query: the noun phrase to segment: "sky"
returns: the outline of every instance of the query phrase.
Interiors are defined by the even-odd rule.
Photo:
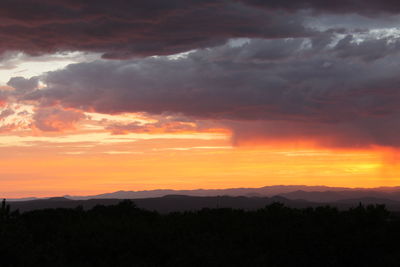
[[[148,0],[144,1],[134,0],[2,0],[0,4],[0,197],[12,198],[33,196],[88,195],[122,190],[180,189],[251,187],[274,185],[317,185],[357,187],[399,186],[400,179],[400,3],[390,0],[343,0],[331,1],[309,0]]]

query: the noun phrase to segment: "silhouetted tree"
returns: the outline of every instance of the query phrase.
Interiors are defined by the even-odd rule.
[[[274,203],[262,209],[252,211],[224,208],[170,213],[161,215],[156,212],[148,211],[138,208],[131,200],[125,200],[116,205],[110,206],[99,205],[89,210],[85,210],[81,207],[70,209],[52,209],[38,210],[22,213],[10,213],[10,209],[6,202],[2,201],[0,213],[4,219],[0,220],[0,267],[13,266],[397,266],[400,261],[398,246],[400,239],[400,219],[380,205],[359,206],[348,210],[342,211],[330,206],[302,209],[289,208],[280,203]]]
[[[10,206],[6,203],[6,199],[3,199],[1,206],[0,213],[0,219],[3,220],[9,218],[10,214]]]

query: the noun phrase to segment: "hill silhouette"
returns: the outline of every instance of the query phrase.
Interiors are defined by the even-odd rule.
[[[121,191],[89,196],[63,196],[66,198],[76,200],[99,199],[129,199],[152,198],[162,197],[168,195],[206,196],[235,196],[258,197],[271,197],[279,195],[292,200],[302,199],[313,202],[333,202],[346,199],[352,199],[370,197],[393,200],[400,201],[400,187],[357,188],[334,187],[320,186],[290,185],[277,185],[275,186],[268,186],[257,188],[241,188],[219,189],[176,190],[166,189],[135,191]]]
[[[91,199],[106,199],[110,198],[123,199],[130,199],[149,198],[160,197],[168,195],[178,195],[201,196],[216,196],[220,195],[229,196],[250,196],[269,197],[301,190],[309,192],[320,191],[337,191],[350,190],[352,189],[341,187],[311,186],[296,185],[278,185],[274,186],[267,186],[259,188],[240,188],[218,189],[207,189],[185,190],[159,189],[157,190],[131,191],[119,191],[115,192],[89,196],[64,196],[70,199],[78,200]],[[400,193],[400,188],[397,189]],[[392,188],[395,192],[396,189]]]

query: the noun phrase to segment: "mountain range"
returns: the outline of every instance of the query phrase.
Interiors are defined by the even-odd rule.
[[[106,205],[112,205],[117,203],[122,199],[133,199],[138,207],[161,212],[165,212],[189,210],[194,210],[204,208],[219,208],[217,207],[248,209],[255,209],[263,207],[274,202],[281,202],[288,206],[298,208],[313,207],[325,205],[335,206],[339,208],[347,208],[355,206],[361,203],[366,205],[371,204],[385,204],[389,210],[400,211],[400,187],[358,188],[315,186],[292,185],[288,186],[281,185],[279,186],[269,186],[258,188],[242,188],[220,189],[204,190],[206,189],[190,190],[171,190],[167,189],[143,191],[119,191],[110,193],[88,196],[69,196],[46,198],[37,198],[9,199],[12,209],[17,209],[23,211],[46,208],[73,208],[79,206],[87,209],[99,204]]]
[[[131,199],[154,198],[170,195],[201,196],[235,196],[258,197],[266,197],[281,196],[287,199],[294,200],[303,200],[322,203],[326,202],[339,201],[348,199],[363,198],[373,198],[400,201],[400,187],[355,188],[318,186],[292,185],[277,185],[275,186],[268,186],[257,188],[241,188],[219,189],[174,190],[170,189],[147,190],[141,191],[116,191],[116,192],[85,196],[75,196],[65,195],[64,198],[72,200],[107,199]],[[9,201],[26,201],[40,199],[35,197],[27,197],[29,198],[11,199],[6,199]]]

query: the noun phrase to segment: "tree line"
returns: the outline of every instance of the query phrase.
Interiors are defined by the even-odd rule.
[[[360,206],[343,211],[329,206],[302,209],[290,208],[276,202],[258,210],[250,211],[222,208],[160,214],[156,212],[140,209],[131,200],[125,200],[116,205],[108,206],[99,205],[86,211],[81,206],[73,209],[45,209],[21,213],[17,211],[11,212],[8,204],[3,200],[0,211],[0,266],[180,266],[400,266],[400,218],[381,205]]]

